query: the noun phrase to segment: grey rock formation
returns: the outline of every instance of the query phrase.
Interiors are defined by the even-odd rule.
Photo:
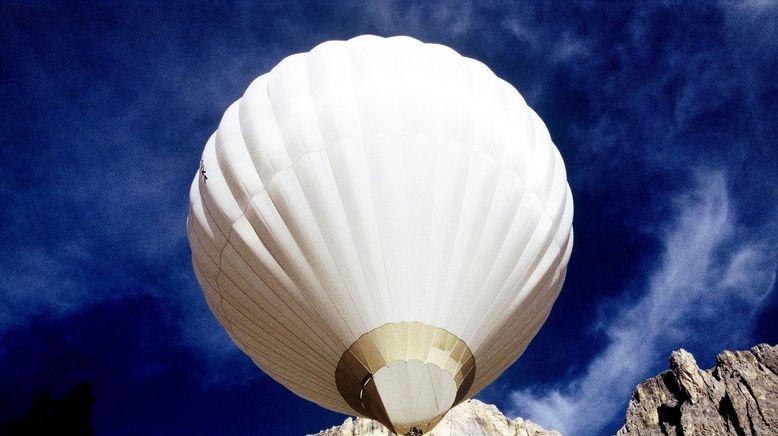
[[[735,435],[739,436],[778,435],[778,346],[760,344],[747,351],[724,351],[717,356],[716,366],[709,370],[701,370],[692,355],[683,349],[673,352],[670,358],[670,370],[645,381],[638,386],[629,404],[625,425],[618,432],[618,436],[635,435],[645,436],[654,435]]]
[[[506,417],[493,405],[488,405],[476,400],[468,400],[448,412],[444,418],[428,436],[436,436],[559,436],[558,432],[545,430],[533,423],[519,418],[511,420]],[[342,425],[320,432],[315,436],[387,436],[392,434],[378,422],[362,418],[353,419],[349,417]]]

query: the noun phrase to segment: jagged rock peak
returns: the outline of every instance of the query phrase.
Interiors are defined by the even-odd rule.
[[[558,432],[545,430],[532,422],[518,418],[511,420],[503,415],[494,405],[489,405],[476,400],[468,400],[449,411],[441,422],[429,433],[424,436],[447,436],[451,435],[466,436],[561,436]],[[314,436],[383,436],[392,435],[387,428],[375,421],[363,418],[347,418],[342,425],[322,431]]]
[[[625,424],[618,432],[618,436],[637,435],[643,436],[664,435],[734,435],[739,436],[778,435],[778,346],[760,344],[747,351],[724,351],[717,356],[715,368],[708,370],[701,370],[690,353],[682,349],[672,353],[670,359],[671,369],[638,385],[629,404]]]

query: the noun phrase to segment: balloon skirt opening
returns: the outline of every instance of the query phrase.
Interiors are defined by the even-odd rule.
[[[363,335],[342,355],[336,371],[336,381],[339,392],[357,414],[377,420],[396,433],[402,435],[427,433],[441,420],[448,410],[465,399],[475,377],[475,360],[470,349],[463,341],[444,329],[416,322],[402,322],[386,324]]]

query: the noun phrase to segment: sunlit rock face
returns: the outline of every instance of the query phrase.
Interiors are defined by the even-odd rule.
[[[645,381],[638,386],[630,402],[624,427],[618,432],[618,436],[689,435],[778,435],[778,346],[760,344],[747,351],[724,351],[717,356],[716,366],[709,370],[701,370],[692,355],[683,349],[673,352],[670,358],[670,370]]]
[[[511,420],[504,416],[495,406],[486,404],[476,400],[468,400],[449,411],[441,422],[430,433],[424,434],[431,436],[448,436],[452,435],[475,436],[560,436],[557,431],[548,431],[533,423],[519,418]],[[362,418],[348,418],[342,425],[320,432],[315,436],[377,436],[392,435],[387,428],[375,421]]]

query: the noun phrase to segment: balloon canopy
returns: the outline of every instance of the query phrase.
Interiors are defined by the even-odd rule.
[[[191,190],[187,233],[192,252],[194,269],[209,306],[233,340],[263,371],[298,395],[331,410],[374,418],[401,435],[428,432],[450,409],[490,384],[521,355],[548,315],[562,285],[572,245],[573,204],[563,162],[542,121],[511,85],[496,76],[489,68],[442,45],[423,43],[408,37],[360,36],[350,40],[325,42],[309,52],[290,56],[250,85],[242,98],[227,109],[217,130],[207,142]]]

